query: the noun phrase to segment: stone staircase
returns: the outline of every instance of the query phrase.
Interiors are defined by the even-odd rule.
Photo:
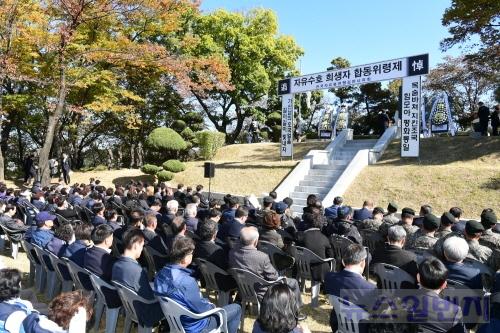
[[[338,150],[333,152],[333,158],[326,164],[315,165],[310,169],[308,174],[304,177],[294,189],[290,196],[293,200],[292,211],[301,217],[303,209],[306,205],[306,199],[309,194],[316,194],[321,201],[334,185],[345,169],[359,150],[372,148],[378,140],[349,140]]]

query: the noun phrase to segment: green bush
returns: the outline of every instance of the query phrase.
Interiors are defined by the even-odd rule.
[[[165,162],[162,165],[165,170],[170,171],[175,173],[180,172],[185,170],[185,164],[178,160],[169,160]]]
[[[164,127],[160,127],[153,130],[149,135],[146,141],[147,145],[151,148],[157,151],[181,151],[186,149],[187,147],[186,143],[182,137],[176,132],[172,129]]]
[[[188,127],[185,128],[185,129],[180,132],[180,134],[184,139],[188,141],[193,141],[191,140],[195,139],[195,133]]]
[[[173,129],[177,132],[179,133],[183,131],[187,126],[185,121],[181,120],[176,120],[172,123],[171,128]]]
[[[197,132],[196,136],[200,149],[200,155],[206,160],[212,159],[216,154],[217,150],[223,146],[225,142],[225,134],[220,132],[206,130],[206,131]]]
[[[145,164],[141,169],[142,172],[150,175],[154,175],[163,169],[161,167],[150,164]]]
[[[164,170],[160,171],[156,174],[156,175],[159,181],[169,181],[173,179],[174,175],[172,172]]]

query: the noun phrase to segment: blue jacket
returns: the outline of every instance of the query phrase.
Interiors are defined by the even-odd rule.
[[[325,217],[330,217],[328,218],[336,219],[337,217],[337,211],[340,206],[336,205],[332,205],[332,206],[325,208]]]
[[[39,246],[43,248],[45,248],[47,244],[51,241],[54,236],[54,233],[50,230],[42,229],[38,228],[32,232],[31,235],[31,243]]]
[[[472,289],[478,289],[483,290],[481,272],[478,268],[476,268],[466,265],[457,263],[453,263],[445,261],[444,263],[448,271],[448,279],[449,279],[464,283],[466,286]]]
[[[212,304],[206,299],[201,297],[197,281],[191,276],[192,270],[183,267],[179,265],[169,264],[162,269],[157,275],[154,282],[154,289],[156,294],[163,296],[167,296],[194,313],[201,313],[212,309],[216,306]],[[197,320],[189,318],[181,317],[181,321],[184,328],[187,333],[201,332],[208,324],[209,320],[208,318]]]
[[[361,208],[363,209],[356,210],[355,209],[354,214],[352,219],[355,221],[363,221],[367,219],[372,218],[372,212],[369,210],[365,208]]]

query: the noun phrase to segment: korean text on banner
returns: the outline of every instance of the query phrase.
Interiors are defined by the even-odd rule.
[[[282,95],[282,120],[280,153],[281,157],[293,157],[293,94]]]
[[[401,131],[401,157],[419,157],[420,120],[419,117],[420,116],[421,92],[421,76],[412,76],[410,77],[403,78],[402,87],[402,108]]]

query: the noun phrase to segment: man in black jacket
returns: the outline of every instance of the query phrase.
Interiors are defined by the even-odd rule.
[[[7,204],[4,209],[4,213],[0,217],[0,223],[5,227],[14,232],[9,234],[10,238],[16,241],[19,241],[23,239],[24,233],[29,227],[22,222],[22,221],[18,219],[14,219],[17,210],[16,206],[11,204]]]
[[[483,136],[487,136],[488,124],[488,123],[490,116],[489,108],[485,106],[483,102],[478,102],[479,107],[478,112],[480,127],[481,135]]]
[[[403,249],[406,239],[406,232],[402,226],[397,225],[389,228],[388,230],[387,243],[384,244],[384,247],[380,247],[373,253],[373,257],[371,263],[371,269],[375,263],[384,263],[399,267],[416,279],[418,269],[416,259],[416,255],[412,252]]]

